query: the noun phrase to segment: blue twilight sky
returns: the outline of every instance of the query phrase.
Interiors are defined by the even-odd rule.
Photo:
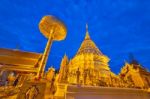
[[[67,25],[68,32],[67,36],[65,40],[60,42],[54,42],[52,46],[48,63],[47,68],[52,65],[58,69],[60,64],[61,60],[65,53],[71,58],[75,55],[80,45],[84,38],[85,34],[85,24],[88,23],[90,35],[93,40],[103,53],[111,59],[109,64],[112,70],[117,74],[120,70],[120,69],[124,63],[124,60],[128,60],[129,53],[133,53],[137,60],[146,68],[150,69],[150,0],[0,0],[0,48],[8,48],[15,49],[17,48],[21,50],[42,53],[44,49],[47,39],[40,33],[38,28],[38,24],[41,18],[45,15],[53,15],[57,17],[63,21]]]

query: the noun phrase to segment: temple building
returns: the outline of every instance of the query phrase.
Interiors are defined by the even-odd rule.
[[[5,82],[10,82],[10,83],[12,82],[13,83],[9,85],[11,85],[16,81],[21,84],[26,80],[33,77],[33,75],[36,75],[38,71],[40,61],[41,61],[42,54],[32,52],[28,52],[22,51],[15,49],[14,50],[10,49],[0,48],[0,79],[1,81],[0,85],[4,85]]]
[[[102,99],[100,98],[107,99],[119,99],[121,98],[126,99],[132,97],[132,99],[145,99],[149,99],[150,95],[150,73],[145,69],[135,60],[133,60],[129,63],[126,62],[121,71],[119,75],[117,75],[110,70],[109,63],[110,59],[104,54],[101,51],[96,45],[91,38],[88,31],[88,27],[86,24],[86,34],[84,39],[82,43],[75,56],[71,59],[65,54],[61,62],[59,72],[52,67],[49,68],[47,72],[45,72],[45,69],[50,50],[53,40],[57,40],[59,41],[65,39],[67,30],[63,23],[52,16],[44,16],[39,24],[40,30],[44,36],[48,39],[44,52],[42,53],[27,52],[18,50],[0,48],[0,99]],[[135,88],[145,88],[143,89],[137,89]]]
[[[122,79],[127,83],[128,83],[129,86],[133,86],[137,88],[149,88],[150,86],[150,72],[149,72],[139,64],[137,60],[133,59],[130,63],[126,62],[125,61],[125,65],[121,68],[121,71],[119,75],[121,79]]]
[[[60,76],[59,78],[65,77],[65,80],[70,84],[78,84],[91,85],[114,86],[119,86],[115,84],[119,84],[120,80],[119,82],[120,79],[112,72],[111,71],[108,64],[109,60],[109,58],[100,51],[96,45],[92,40],[90,37],[88,30],[88,26],[86,26],[86,34],[84,39],[78,51],[74,57],[68,63],[68,59],[67,56],[64,57],[61,63],[61,65],[59,75]],[[118,82],[118,83],[115,82],[119,81]]]

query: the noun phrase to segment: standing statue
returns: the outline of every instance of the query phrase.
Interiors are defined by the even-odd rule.
[[[39,92],[38,88],[34,85],[28,89],[25,94],[26,94],[25,97],[25,99],[37,99],[37,97],[39,93]]]
[[[76,75],[77,79],[76,77],[77,80],[77,84],[79,84],[80,76],[80,74],[79,67],[77,71],[76,72],[77,77]]]
[[[88,70],[85,69],[84,72],[84,86],[86,84],[87,78],[87,74]]]
[[[55,92],[55,80],[54,77],[51,81],[50,90],[50,94],[54,94]]]

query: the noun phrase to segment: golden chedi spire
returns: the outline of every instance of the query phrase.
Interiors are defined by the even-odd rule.
[[[69,71],[68,82],[71,83],[80,83],[78,82],[83,81],[84,84],[96,84],[96,78],[101,78],[105,77],[106,78],[110,76],[111,72],[108,64],[109,60],[109,58],[103,54],[102,53],[98,48],[95,43],[94,43],[90,37],[88,30],[88,26],[86,23],[86,34],[84,39],[77,53],[69,62]],[[90,77],[95,77],[93,78],[88,78]],[[102,75],[97,75],[100,74]],[[105,75],[107,76],[102,76]]]
[[[88,26],[86,23],[86,33],[85,38],[82,43],[77,53],[78,56],[78,54],[91,53],[99,55],[104,55],[102,53],[91,39],[88,31]]]

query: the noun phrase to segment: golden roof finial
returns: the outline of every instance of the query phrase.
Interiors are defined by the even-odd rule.
[[[52,65],[48,70],[52,70],[55,71],[55,69]]]
[[[66,51],[63,58],[67,57],[68,59],[67,53],[66,55]]]
[[[88,24],[86,22],[86,32],[88,32]]]
[[[62,60],[67,59],[65,60],[69,60],[69,59],[66,53],[65,53],[62,59]]]
[[[86,34],[85,39],[90,39],[90,38],[88,30],[88,24],[86,24]]]

